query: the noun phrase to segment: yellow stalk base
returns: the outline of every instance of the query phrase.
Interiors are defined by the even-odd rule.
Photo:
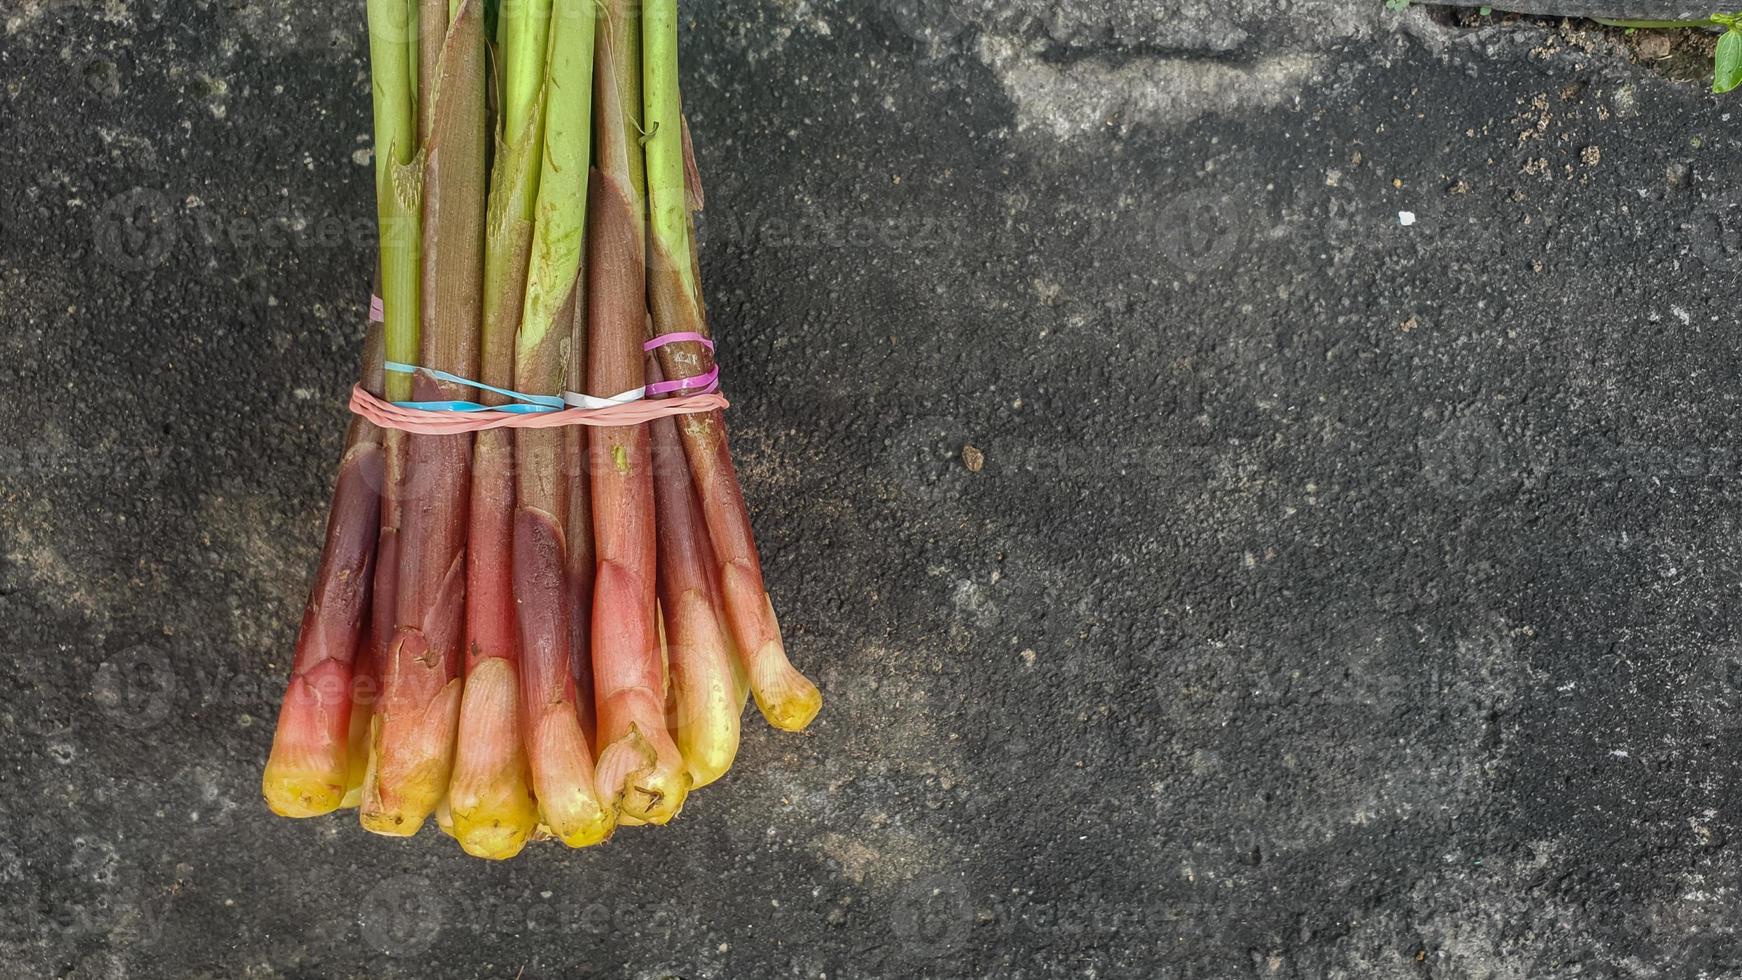
[[[551,834],[571,848],[587,847],[608,840],[617,825],[616,813],[603,803],[595,788],[590,767],[586,765],[590,752],[571,703],[559,703],[544,712],[529,736],[537,741],[537,748],[529,754],[533,764],[533,781],[540,818]]]
[[[759,707],[767,721],[776,728],[792,732],[802,732],[822,709],[822,695],[814,684],[790,664],[777,633],[776,638],[768,641],[753,655],[749,669],[749,682]],[[767,600],[767,615],[772,622],[775,616],[771,600]]]
[[[292,768],[290,764],[282,763],[275,756],[266,767],[262,788],[267,803],[274,813],[289,818],[308,818],[331,813],[342,805],[346,794],[345,773],[342,767],[325,771]]]
[[[670,668],[669,726],[691,780],[691,791],[715,782],[729,770],[739,749],[742,703],[731,657],[710,598],[693,590],[677,598],[671,610],[663,610]],[[689,648],[671,648],[673,639],[689,644]]]
[[[597,764],[597,779],[600,795],[611,801],[624,817],[652,824],[666,824],[680,812],[690,787],[691,779],[676,745],[662,732],[651,738],[643,734],[638,725],[631,723],[627,732],[604,749]],[[600,714],[609,714],[609,707]]]
[[[456,727],[462,683],[457,679],[450,681],[432,701],[419,725],[401,727],[397,733],[402,743],[394,746],[395,758],[417,760],[388,772],[383,769],[383,717],[378,712],[372,722],[371,748],[358,819],[363,829],[386,836],[413,837],[446,796],[451,772],[451,743]]]
[[[518,712],[519,682],[514,664],[496,656],[480,661],[465,678],[454,769],[448,795],[455,837],[469,855],[498,860],[516,856],[524,847],[539,818],[521,740]]]

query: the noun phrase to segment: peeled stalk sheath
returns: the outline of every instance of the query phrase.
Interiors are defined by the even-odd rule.
[[[465,636],[465,564],[472,442],[470,435],[412,435],[407,439],[406,482],[400,487],[399,575],[394,638],[380,667],[383,692],[374,723],[370,766],[365,780],[359,820],[367,830],[394,836],[414,835],[448,791],[462,688],[461,667]],[[419,366],[467,377],[476,376],[483,269],[485,56],[481,0],[463,3],[441,49],[433,90],[422,94],[433,103],[429,139],[421,152],[424,249]],[[438,381],[427,369],[413,376],[417,401],[469,398],[470,390]]]
[[[658,526],[658,590],[670,675],[669,724],[695,789],[714,782],[729,770],[739,746],[742,704],[734,659],[716,603],[714,576],[717,567],[674,419],[666,418],[651,422]],[[648,358],[648,378],[652,382],[663,380],[655,360]]]
[[[563,434],[557,429],[522,429],[515,434],[516,506],[514,525],[513,575],[522,659],[521,691],[527,713],[526,746],[542,823],[569,847],[583,847],[603,841],[615,828],[615,815],[595,791],[591,749],[583,732],[570,653],[571,617],[568,576],[569,548],[564,529],[569,510]],[[543,160],[523,313],[515,349],[515,388],[528,394],[560,394],[568,379],[567,352],[583,255],[586,226],[595,25],[594,0],[555,0],[552,6]]]
[[[678,426],[720,569],[721,591],[729,629],[759,707],[771,725],[789,731],[802,731],[821,709],[821,693],[787,659],[771,599],[767,594],[747,510],[731,459],[722,413],[684,415]],[[690,332],[709,335],[693,250],[685,175],[683,125],[678,87],[676,0],[647,0],[643,19],[644,33],[647,178],[651,220],[648,293],[657,333]],[[712,369],[712,356],[700,343],[678,343],[658,349],[663,370],[673,378],[695,377]]]
[[[331,812],[343,804],[349,784],[355,667],[362,659],[373,580],[373,567],[379,531],[383,472],[382,431],[374,425],[354,415],[339,466],[328,521],[322,559],[304,613],[290,681],[281,706],[277,729],[261,787],[271,809],[289,817],[311,817]],[[383,389],[384,338],[379,324],[369,323],[360,384],[378,395]]]
[[[656,607],[656,536],[650,435],[646,426],[596,428],[589,436],[597,571],[594,587],[592,642],[600,751],[598,779],[601,794],[618,807],[625,821],[665,823],[681,809],[691,781],[665,723],[666,680]],[[641,387],[646,382],[641,345],[647,321],[645,250],[645,178],[634,111],[640,105],[639,26],[629,0],[606,0],[596,83],[597,169],[591,194],[587,260],[590,338],[588,392],[604,398]]]
[[[407,0],[367,0],[375,137],[376,184],[381,290],[385,316],[384,333],[387,360],[412,363],[418,355],[420,305],[421,197],[421,167],[415,163],[417,144],[415,101],[415,32]],[[396,373],[386,376],[387,399],[398,401],[410,399],[411,383],[408,376]]]
[[[430,97],[436,86],[441,53],[447,33],[449,0],[408,0],[416,5],[418,22],[417,59],[418,96],[417,101],[418,127],[420,146],[429,144],[434,118],[434,99]]]
[[[519,850],[535,829],[537,817],[522,733],[526,721],[520,694],[520,664],[512,575],[515,488],[512,433],[498,428],[475,436],[468,536],[466,681],[456,742],[455,770],[450,785],[450,826],[466,850],[488,857],[508,857]],[[501,11],[501,55],[506,64],[496,153],[486,216],[482,338],[479,381],[501,388],[513,387],[515,337],[522,308],[543,137],[543,79],[548,42],[550,0],[520,0]],[[494,393],[479,391],[474,399],[493,406],[507,401]]]

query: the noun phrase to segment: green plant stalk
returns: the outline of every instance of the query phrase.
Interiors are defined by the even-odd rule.
[[[738,714],[751,694],[746,666],[747,659],[738,648],[726,615],[721,580],[722,567],[715,553],[710,535],[704,554],[714,574],[709,579],[711,600],[715,610],[716,620],[721,623],[733,673]],[[703,193],[692,150],[688,144],[688,129],[686,121],[686,172],[692,202],[701,202]],[[700,281],[699,255],[693,213],[689,225],[691,246],[692,274]],[[706,531],[706,518],[701,509],[700,496],[695,493],[692,473],[692,499],[695,503],[702,528]],[[678,435],[679,456],[688,468],[687,456],[682,452],[683,441],[678,421],[674,419],[671,424]]]
[[[514,443],[507,430],[489,430],[474,439],[467,556],[467,628],[465,682],[455,743],[455,767],[448,789],[448,831],[470,855],[499,860],[519,854],[537,826],[538,814],[521,733],[523,718],[519,687],[519,642],[514,631],[514,589],[509,569],[514,509]],[[479,376],[487,385],[510,386],[514,381],[514,321],[519,315],[519,293],[524,286],[524,256],[532,225],[524,217],[524,159],[536,156],[528,147],[538,132],[522,132],[514,149],[497,154],[495,177],[491,183],[490,214],[484,235],[484,339]],[[544,51],[517,45],[517,55],[532,58],[538,71],[544,69]],[[485,404],[500,404],[503,399],[486,391]]]
[[[700,286],[688,273],[689,237],[682,117],[678,67],[677,0],[646,0],[643,10],[642,48],[646,181],[649,204],[649,230],[654,244],[649,267],[659,273],[669,265],[690,304],[701,309]]]
[[[486,229],[484,318],[480,381],[506,389],[514,384],[515,345],[524,300],[544,137],[544,102],[542,81],[548,52],[545,34],[529,31],[525,18],[548,25],[550,0],[527,0],[512,5],[503,23],[505,76],[516,79],[531,77],[536,80],[524,93],[517,91],[512,102],[531,96],[530,110],[501,118]],[[507,556],[511,550],[514,485],[512,469],[513,439],[505,429],[479,433],[474,466],[471,591],[486,603],[473,602],[472,619],[486,632],[484,650],[498,649],[513,644],[513,597]],[[503,398],[487,392],[478,395],[485,404],[502,404]]]
[[[547,64],[551,0],[516,0],[503,15],[504,95],[495,171],[492,175],[488,217],[485,274],[485,316],[482,364],[485,382],[503,388],[513,381],[515,341],[521,318],[545,138],[545,76]]]
[[[512,496],[511,440],[505,431],[486,431],[473,439],[466,559],[466,637],[463,673],[465,677],[443,828],[470,854],[489,859],[506,859],[520,852],[536,826],[536,811],[520,737],[520,710],[517,672],[518,648],[513,630],[513,600],[505,559],[511,547],[509,520]],[[491,279],[503,275],[502,244],[485,230],[495,224],[487,220],[474,236],[484,242],[483,324],[501,317],[500,286]],[[503,388],[513,383],[510,345],[490,342],[502,335],[484,327],[478,379]],[[484,45],[483,4],[467,0],[468,19],[476,12],[477,24],[467,24]],[[498,404],[500,397],[472,390],[465,397]],[[500,189],[492,180],[490,204],[495,207]],[[479,105],[478,132],[485,125]]]
[[[582,847],[603,841],[615,827],[615,816],[596,793],[592,755],[583,731],[570,655],[571,620],[566,523],[569,507],[563,433],[556,429],[522,429],[515,434],[516,507],[514,524],[513,581],[522,658],[522,702],[528,707],[527,752],[542,822],[569,847]],[[552,7],[545,107],[545,136],[526,292],[515,352],[515,389],[531,394],[560,395],[569,379],[567,357],[586,235],[588,166],[591,154],[592,92],[595,28],[594,0],[556,0]]]
[[[658,627],[656,525],[650,434],[646,425],[598,428],[589,434],[597,559],[592,634],[600,754],[597,779],[601,794],[618,806],[623,822],[665,823],[679,812],[691,782],[665,716],[667,679]],[[606,397],[643,386],[646,380],[641,345],[647,322],[645,179],[636,111],[640,106],[640,27],[629,10],[631,0],[607,0],[597,79],[598,173],[594,186],[587,263],[590,339],[588,392]]]
[[[418,352],[420,312],[419,283],[421,242],[419,207],[415,193],[406,189],[416,148],[410,9],[406,0],[368,0],[378,219],[380,289],[384,310],[383,336],[386,359],[407,363],[414,362]],[[405,432],[389,429],[383,437],[384,470],[380,526],[376,558],[372,640],[376,670],[385,662],[386,646],[391,643],[397,591],[399,526],[407,465]],[[411,378],[405,374],[387,374],[383,390],[388,400],[401,401],[411,398]],[[369,783],[375,762],[372,751],[362,782]]]
[[[415,482],[402,487],[395,634],[386,659],[379,664],[382,685],[359,816],[365,829],[394,836],[414,835],[448,791],[462,691],[461,670],[465,640],[465,562],[472,437],[463,435],[412,435],[407,441],[407,472]],[[433,85],[423,93],[432,117],[429,138],[420,153],[424,243],[422,252],[424,288],[419,353],[412,391],[418,400],[468,398],[469,389],[437,380],[432,370],[471,378],[477,371],[484,245],[486,61],[480,0],[467,0],[440,48]]]
[[[512,573],[515,484],[512,433],[498,428],[475,437],[467,551],[467,677],[450,799],[454,833],[470,851],[506,857],[530,837],[528,823],[537,819],[522,733],[527,711],[519,696],[521,663]],[[543,136],[543,79],[547,54],[548,0],[516,0],[500,23],[505,77],[533,82],[516,88],[515,105],[535,111],[517,112],[512,123],[500,115],[486,224],[482,339],[479,381],[505,389],[513,386],[515,337],[522,307]],[[500,404],[506,399],[481,391],[474,396],[486,404]]]
[[[377,203],[387,359],[404,363],[414,363],[418,352],[420,220],[419,182],[412,166],[417,147],[414,106],[409,11],[405,0],[368,0],[375,141]],[[410,398],[411,381],[407,375],[389,374],[386,388],[388,400],[401,401]]]
[[[407,46],[407,72],[410,84],[410,94],[414,125],[418,124],[418,103],[420,96],[422,50],[418,32],[420,24],[421,12],[419,6],[420,0],[403,0]]]
[[[509,102],[519,109],[500,118],[486,229],[483,330],[479,379],[490,385],[509,389],[514,383],[515,342],[524,299],[543,142],[543,79],[548,51],[547,34],[532,28],[548,26],[550,0],[526,0],[510,5],[502,20],[504,78],[516,80]],[[506,429],[481,432],[475,441],[468,578],[469,612],[473,657],[498,656],[516,645],[511,567],[514,499],[513,437]],[[505,399],[483,391],[477,399],[494,406]]]
[[[803,730],[821,709],[821,693],[788,660],[771,600],[767,593],[747,509],[732,463],[721,412],[685,415],[678,425],[719,567],[720,590],[732,641],[762,713],[773,726],[790,731]],[[678,82],[676,0],[648,0],[644,16],[644,35],[647,175],[651,220],[648,293],[657,333],[690,332],[708,336],[688,204],[694,193],[686,180],[684,127]],[[696,377],[713,368],[712,357],[700,343],[677,343],[659,348],[659,359],[668,377]]]
[[[408,363],[417,357],[419,322],[419,257],[421,250],[418,208],[401,190],[401,173],[407,173],[415,153],[414,68],[411,59],[410,9],[403,0],[368,0],[366,11],[370,36],[379,244],[378,291],[384,307],[383,340],[386,358]],[[398,532],[406,470],[406,433],[388,429],[383,436],[384,471],[379,532],[376,549],[369,652],[377,674],[392,640],[396,605],[398,566]],[[407,400],[412,393],[409,376],[388,374],[382,391],[389,400]],[[369,752],[361,783],[368,783],[374,760]],[[361,788],[354,794],[361,804]]]
[[[566,380],[567,362],[559,358],[539,359],[541,350],[559,350],[571,321],[563,314],[579,281],[586,229],[588,170],[591,152],[593,53],[595,25],[592,0],[555,0],[553,7],[542,161],[534,219],[534,234],[521,321],[516,339],[516,382],[539,385],[529,393],[560,393]]]
[[[537,117],[543,114],[539,95],[545,83],[553,0],[511,0],[502,11],[499,29],[504,55],[502,113],[504,130],[511,140]]]
[[[743,704],[734,656],[716,602],[714,580],[717,566],[674,418],[651,421],[658,535],[658,596],[670,677],[667,720],[692,781],[692,790],[715,782],[730,768],[738,750]],[[648,356],[648,379],[654,383],[664,379],[656,360]]]

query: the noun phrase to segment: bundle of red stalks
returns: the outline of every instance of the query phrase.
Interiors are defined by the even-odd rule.
[[[276,813],[304,818],[355,807],[366,830],[409,837],[431,817],[471,855],[511,858],[530,840],[555,838],[574,848],[605,841],[618,825],[669,822],[693,790],[720,778],[734,761],[747,694],[776,728],[801,731],[821,708],[819,691],[788,663],[728,449],[696,261],[693,214],[703,203],[678,92],[675,0],[369,0],[380,236],[380,292],[319,564],[262,788]]]

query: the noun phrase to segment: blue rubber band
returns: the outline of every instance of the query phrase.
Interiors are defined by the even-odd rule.
[[[474,402],[459,400],[393,402],[397,407],[436,412],[501,412],[511,414],[535,414],[564,410],[567,406],[560,396],[531,395],[489,385],[441,371],[389,361],[383,366],[389,373],[412,374],[421,371],[440,381],[487,391],[523,403],[498,406],[488,406]]]

